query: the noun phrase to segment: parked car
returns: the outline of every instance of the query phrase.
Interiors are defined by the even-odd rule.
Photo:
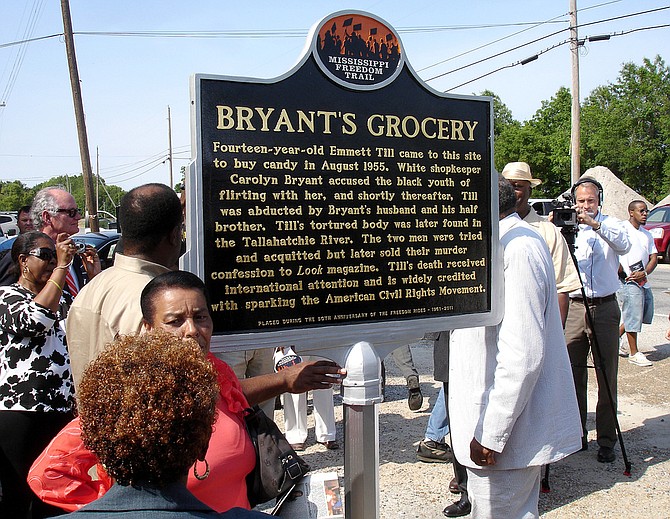
[[[664,263],[670,263],[670,204],[654,208],[649,212],[645,227],[653,236],[658,253]]]
[[[81,243],[95,247],[100,258],[101,266],[103,270],[113,265],[114,257],[120,237],[120,233],[112,230],[106,230],[99,232],[88,232],[75,234],[71,237],[74,242]]]
[[[8,238],[19,234],[19,230],[17,222],[17,215],[15,211],[11,212],[0,212],[0,234],[1,234]]]

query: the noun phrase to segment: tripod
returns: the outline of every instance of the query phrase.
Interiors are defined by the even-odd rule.
[[[620,446],[625,467],[624,475],[631,476],[631,465],[627,456],[622,434],[616,411],[611,389],[597,337],[590,305],[583,285],[581,285],[581,292],[584,303],[587,327],[591,330],[591,334],[587,336],[593,356],[594,362],[593,368],[600,372],[604,382],[609,405],[614,421],[617,436]],[[561,227],[561,231],[568,245],[572,260],[579,273],[579,266],[578,261],[575,255],[575,240],[578,229],[576,225],[572,226]]]

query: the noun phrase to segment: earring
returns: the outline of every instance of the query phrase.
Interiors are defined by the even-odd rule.
[[[193,473],[195,478],[200,481],[204,480],[209,476],[210,472],[210,468],[208,463],[206,459],[203,460],[206,466],[206,470],[204,474],[200,475],[197,471],[197,464],[198,460],[194,463],[193,468]]]
[[[26,265],[24,265],[23,273],[26,274],[27,274],[29,270],[28,271],[28,266]]]

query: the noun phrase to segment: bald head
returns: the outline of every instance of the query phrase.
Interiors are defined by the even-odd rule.
[[[160,246],[164,246],[166,241],[170,243],[177,239],[177,258],[180,242],[180,232],[182,221],[182,213],[180,201],[176,193],[166,185],[155,183],[151,183],[134,188],[122,197],[119,212],[119,220],[123,241],[124,255],[152,256],[161,255],[166,251],[159,252]],[[170,258],[163,257],[158,263],[165,264]],[[165,266],[171,267],[172,263]]]

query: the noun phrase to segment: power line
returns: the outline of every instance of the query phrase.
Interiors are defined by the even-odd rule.
[[[537,59],[541,55],[569,42],[571,40],[564,40],[527,58],[499,68],[467,81],[444,91],[445,92],[450,92],[456,89],[498,72],[501,70],[519,65],[524,65]],[[609,39],[609,37],[615,37],[645,30],[649,30],[670,27],[670,23],[661,25],[642,27],[613,33],[606,35],[601,35],[594,37],[588,37],[579,40],[581,45],[586,40],[593,41],[597,41],[597,39]],[[603,38],[602,36],[607,36],[607,38]]]
[[[567,28],[554,32],[519,45],[473,62],[437,75],[425,80],[426,82],[434,80],[444,76],[470,67],[519,49],[559,34],[567,30]],[[666,9],[670,9],[670,6],[663,7],[624,15],[577,25],[580,28],[597,24],[650,13]],[[485,77],[487,74],[481,77]]]
[[[0,97],[0,101],[6,103],[10,96],[16,81],[28,48],[28,44],[21,44],[18,50],[6,85]],[[22,39],[25,40],[31,37],[44,6],[44,0],[35,0],[29,17],[24,30]]]
[[[562,17],[566,16],[570,13],[564,13],[562,14],[541,22],[537,22],[527,23],[532,26],[506,36],[497,39],[461,53],[445,59],[434,64],[422,68],[417,71],[418,73],[438,65],[445,63],[495,44],[542,25],[558,23],[564,23],[570,20],[566,19],[558,20]],[[580,9],[580,11],[585,11],[621,2],[623,0],[611,0],[611,1]],[[509,24],[512,25],[522,25],[520,24]]]

